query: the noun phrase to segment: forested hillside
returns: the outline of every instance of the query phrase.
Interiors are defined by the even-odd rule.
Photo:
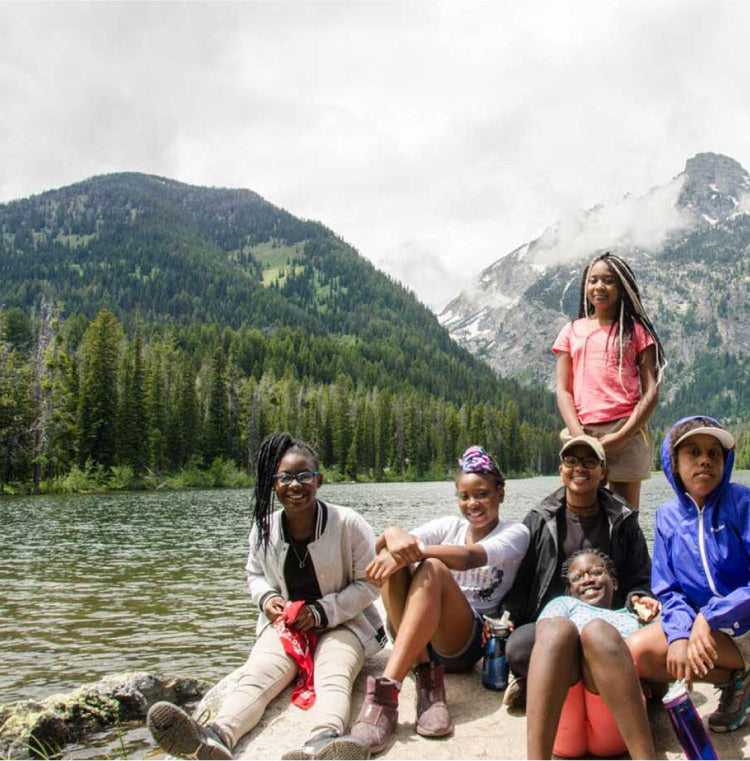
[[[320,223],[299,220],[248,191],[198,188],[146,175],[122,174],[97,178],[0,207],[0,483],[61,489],[87,474],[111,485],[162,482],[169,474],[232,465],[246,471],[262,436],[280,426],[305,437],[319,446],[324,464],[342,478],[444,477],[465,444],[478,441],[498,453],[509,472],[546,472],[555,466],[557,416],[552,395],[499,377],[449,338],[430,311]]]

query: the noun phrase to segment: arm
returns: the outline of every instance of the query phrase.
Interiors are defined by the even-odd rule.
[[[351,581],[339,590],[325,595],[316,602],[324,611],[330,629],[359,615],[378,596],[378,590],[366,580],[366,569],[374,557],[375,538],[369,524],[358,514],[352,512],[347,516],[341,516],[345,523],[341,530],[350,534],[351,557],[342,558],[345,576],[348,567],[351,571]]]
[[[644,349],[638,356],[638,362],[640,370],[641,398],[631,414],[620,429],[612,433],[604,435],[600,440],[606,451],[611,452],[616,451],[626,444],[628,440],[648,422],[654,411],[658,402],[658,388],[656,380],[656,346],[652,344]]]
[[[249,539],[250,548],[246,567],[248,587],[253,601],[268,620],[272,622],[282,613],[285,601],[280,589],[268,579],[264,571],[260,558],[262,551],[257,542],[257,535],[254,528]]]
[[[584,431],[576,412],[573,390],[573,380],[572,361],[570,353],[563,351],[558,352],[556,366],[556,395],[558,408],[571,436],[583,435]]]
[[[667,641],[670,645],[677,640],[687,640],[690,636],[696,613],[682,589],[672,567],[671,551],[667,536],[675,528],[663,526],[664,518],[662,507],[657,512],[655,530],[652,576],[652,588],[662,605],[662,617],[661,622]]]
[[[651,589],[652,565],[646,541],[639,524],[637,515],[629,515],[624,521],[620,530],[622,538],[622,565],[618,567],[619,587],[625,606],[633,613],[634,597],[654,598]]]

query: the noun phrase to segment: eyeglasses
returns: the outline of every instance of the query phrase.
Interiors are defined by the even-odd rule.
[[[320,471],[315,471],[303,470],[296,473],[282,471],[274,475],[273,479],[286,487],[296,480],[299,484],[306,485],[312,484]]]
[[[599,578],[608,572],[605,566],[595,566],[594,567],[578,572],[574,575],[568,577],[570,584],[578,584],[587,575],[593,578]]]
[[[574,455],[564,455],[562,458],[562,463],[567,467],[574,467],[581,464],[588,469],[593,469],[600,465],[601,461],[595,456],[589,456],[581,457]]]

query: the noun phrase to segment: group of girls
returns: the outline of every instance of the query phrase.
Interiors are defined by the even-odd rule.
[[[255,644],[237,682],[210,724],[200,724],[175,705],[161,701],[150,708],[147,723],[157,743],[172,756],[229,760],[238,741],[258,723],[268,703],[297,678],[293,699],[313,711],[309,737],[281,758],[365,758],[386,748],[397,726],[399,695],[404,678],[413,670],[417,695],[416,733],[426,737],[443,737],[454,730],[445,695],[444,672],[471,670],[481,657],[487,636],[486,615],[495,615],[529,547],[527,526],[501,521],[498,513],[505,496],[505,480],[494,459],[479,447],[470,447],[461,458],[455,490],[460,514],[434,520],[409,531],[393,526],[376,538],[367,522],[353,510],[322,501],[317,494],[323,479],[317,454],[309,445],[286,434],[273,434],[262,443],[258,457],[247,573],[251,595],[259,610]],[[629,610],[610,610],[618,579],[609,557],[586,549],[569,557],[561,570],[569,598],[554,600],[541,612],[529,677],[529,699],[544,707],[528,725],[528,757],[572,756],[628,750],[635,759],[655,755],[638,680],[703,679],[722,686],[720,707],[709,723],[716,731],[735,729],[745,721],[750,691],[750,489],[730,483],[734,439],[711,418],[692,418],[676,424],[663,443],[661,463],[678,497],[657,511],[652,587],[663,607],[660,619],[641,628]],[[557,398],[564,422],[563,441],[592,435],[606,454],[610,488],[638,509],[641,483],[651,473],[647,422],[655,407],[665,360],[661,344],[645,312],[630,268],[620,258],[606,253],[589,264],[582,279],[580,314],[557,337]],[[386,642],[384,625],[373,603],[381,593],[393,646],[381,677],[368,677],[364,704],[348,732],[352,687],[366,656],[377,652]]]

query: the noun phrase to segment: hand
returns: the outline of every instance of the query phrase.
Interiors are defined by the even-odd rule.
[[[298,631],[303,632],[309,631],[315,624],[315,617],[309,605],[303,605],[300,609],[294,621],[289,624],[288,625]]]
[[[692,671],[688,656],[688,639],[680,639],[672,642],[668,647],[666,665],[667,673],[674,679],[680,680],[684,679],[688,682],[692,682]]]
[[[423,559],[422,544],[415,536],[404,531],[396,527],[391,527],[384,532],[385,544],[386,548],[394,558],[403,565],[407,565],[418,562]]]
[[[631,603],[636,614],[638,621],[645,624],[654,619],[660,613],[660,603],[655,598],[644,595],[631,595]]]
[[[704,677],[715,667],[718,659],[718,653],[715,640],[710,627],[703,614],[699,613],[694,622],[688,642],[687,655],[692,670],[697,676]]]
[[[365,580],[376,585],[376,586],[381,587],[386,579],[405,566],[405,564],[398,561],[387,549],[383,549],[368,565],[365,570]]]
[[[263,611],[266,617],[273,623],[283,612],[285,601],[281,596],[272,596],[266,600],[264,604]]]

